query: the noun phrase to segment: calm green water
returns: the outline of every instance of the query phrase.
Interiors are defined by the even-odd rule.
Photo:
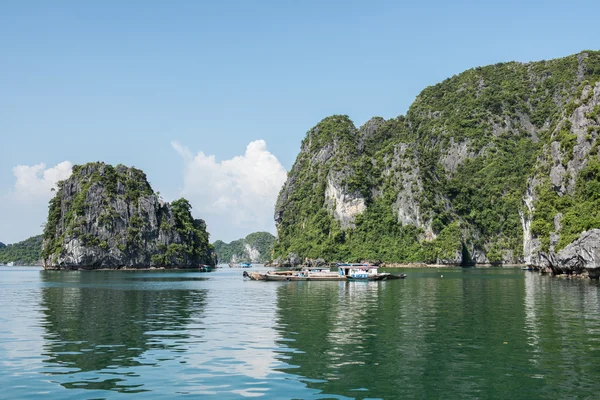
[[[53,272],[30,268],[0,268],[0,398],[145,398],[201,397],[221,399],[251,397],[274,398],[352,398],[537,399],[598,398],[600,387],[600,292],[597,282],[554,279],[515,269],[409,269],[407,280],[383,282],[244,282],[241,269],[221,269],[211,273],[177,272]]]

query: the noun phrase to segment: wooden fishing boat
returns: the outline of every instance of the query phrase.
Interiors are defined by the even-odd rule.
[[[402,279],[406,278],[406,274],[379,273],[377,269],[379,267],[369,264],[338,264],[338,272],[330,271],[329,268],[306,268],[296,271],[289,270],[285,271],[271,271],[264,273],[243,271],[243,276],[252,280],[277,281],[344,281],[363,280],[374,281],[383,280]]]
[[[244,271],[243,273],[243,277],[249,278],[251,280],[266,280],[266,274],[262,274],[256,271],[252,271],[250,272]]]
[[[271,271],[262,274],[257,272],[248,273],[244,271],[243,276],[253,280],[280,281],[345,281],[346,277],[339,275],[336,271],[331,271],[327,268],[307,268],[297,271],[287,270],[289,271]]]

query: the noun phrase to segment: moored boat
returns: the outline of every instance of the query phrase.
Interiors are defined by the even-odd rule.
[[[238,264],[231,262],[228,264],[230,268],[248,268],[252,267],[252,264],[250,263],[245,262],[237,263]]]
[[[339,275],[346,277],[347,280],[367,280],[372,281],[381,280],[404,279],[408,275],[404,274],[395,274],[379,272],[377,266],[366,263],[364,264],[346,264],[338,264]]]
[[[288,270],[286,271],[270,271],[266,273],[262,273],[254,272],[248,273],[244,271],[243,276],[253,280],[280,281],[345,281],[346,277],[339,275],[336,271],[331,271],[327,268],[307,268],[297,271]]]
[[[243,273],[243,277],[246,277],[250,279],[251,280],[266,280],[266,274],[262,273],[262,274],[256,271],[252,271],[250,272],[244,271]]]
[[[400,274],[382,273],[378,272],[378,267],[370,264],[338,264],[338,272],[332,271],[327,268],[307,268],[297,271],[288,270],[286,271],[269,271],[265,273],[260,273],[255,271],[249,273],[244,271],[243,276],[252,280],[277,281],[330,281],[375,280],[383,280],[402,279],[406,278],[406,274]]]

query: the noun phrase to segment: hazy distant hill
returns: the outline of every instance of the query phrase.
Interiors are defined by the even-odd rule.
[[[245,238],[226,243],[220,240],[213,243],[217,257],[220,263],[239,262],[251,262],[260,263],[265,262],[271,259],[273,246],[276,238],[271,234],[267,232],[256,232],[250,234]]]
[[[5,245],[0,242],[0,263],[6,263],[13,262],[17,265],[41,265],[41,253],[42,235],[37,235],[20,242],[13,244]]]

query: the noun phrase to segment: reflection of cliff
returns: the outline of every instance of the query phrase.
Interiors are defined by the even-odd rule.
[[[44,348],[50,375],[57,375],[56,379],[66,388],[115,390],[127,392],[143,390],[142,385],[133,384],[128,368],[156,364],[156,359],[151,357],[146,361],[144,355],[150,351],[159,351],[167,358],[173,358],[178,349],[177,342],[186,339],[185,326],[202,312],[205,304],[203,291],[177,290],[177,278],[162,277],[158,274],[143,278],[135,273],[67,273],[46,271],[41,273],[43,283],[41,305],[44,314],[45,342]],[[97,380],[98,373],[108,374],[106,381]],[[128,385],[124,384],[125,378],[120,380],[119,375],[127,375]],[[59,379],[59,375],[65,375],[65,379]],[[93,375],[96,380],[87,380]]]
[[[300,285],[284,285],[279,288],[277,301],[278,325],[282,338],[280,345],[291,348],[295,351],[283,353],[289,364],[298,367],[289,371],[307,379],[307,386],[326,393],[352,397],[361,396],[354,389],[366,389],[365,396],[391,398],[397,392],[391,374],[398,378],[394,371],[384,371],[380,366],[390,363],[389,357],[395,353],[394,348],[402,343],[387,340],[396,336],[398,322],[407,314],[395,306],[394,296],[402,293],[396,291],[403,282],[311,282]]]
[[[279,344],[292,350],[281,353],[294,368],[286,371],[306,378],[306,385],[323,393],[359,398],[444,398],[450,393],[471,393],[473,397],[488,397],[487,389],[500,383],[508,388],[524,382],[509,374],[525,348],[524,339],[523,281],[518,271],[514,278],[496,275],[495,271],[460,270],[445,271],[443,280],[439,274],[427,272],[423,277],[403,281],[330,283],[283,285],[277,289],[277,326],[282,338]]]
[[[566,281],[553,279],[529,272],[525,278],[526,302],[527,360],[531,366],[540,371],[538,378],[559,382],[562,387],[597,387],[598,366],[596,362],[590,363],[590,354],[598,355],[597,341],[600,336],[600,292],[597,285],[581,280]]]

